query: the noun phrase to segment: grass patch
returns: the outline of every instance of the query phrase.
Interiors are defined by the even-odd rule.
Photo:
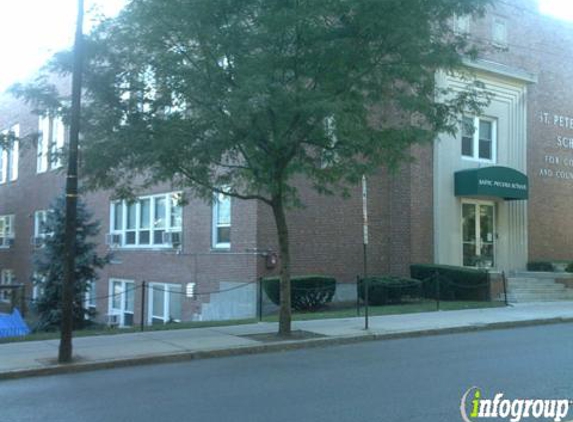
[[[436,302],[432,300],[423,300],[425,301],[395,305],[372,306],[368,309],[370,316],[395,315],[436,311]],[[145,332],[196,328],[203,328],[257,323],[257,318],[248,319],[217,321],[204,321],[173,323],[161,325],[145,326]],[[357,317],[356,307],[338,308],[331,308],[318,312],[293,312],[293,320],[298,321],[322,319],[347,318]],[[140,327],[136,326],[128,328],[111,328],[103,326],[97,326],[89,329],[74,331],[74,338],[107,335],[117,335],[140,332]],[[442,301],[440,305],[440,310],[444,311],[470,309],[495,308],[505,306],[503,302],[452,301]],[[18,342],[49,340],[56,340],[60,338],[60,332],[36,332],[24,337],[17,337],[0,339],[0,344]],[[270,315],[263,318],[263,322],[278,322],[278,315]],[[364,315],[363,307],[360,316]]]
[[[250,324],[258,321],[254,319],[227,320],[221,321],[203,321],[172,323],[159,325],[145,326],[145,332],[197,328],[203,328],[223,326]],[[104,326],[97,326],[87,329],[74,331],[73,336],[75,338],[106,335],[117,335],[141,332],[140,326],[135,326],[127,328],[112,328]],[[60,338],[60,332],[36,332],[24,337],[18,337],[4,338],[0,339],[0,344],[27,341],[56,340]]]
[[[435,301],[431,300],[426,301],[395,305],[369,306],[369,316],[395,315],[426,312],[435,312],[437,309]],[[293,320],[300,321],[318,319],[351,318],[357,316],[356,308],[346,308],[344,309],[330,309],[319,312],[301,312],[293,313]],[[445,311],[471,309],[494,308],[506,306],[503,302],[462,301],[444,301],[440,303],[440,310]],[[270,322],[274,322],[278,321],[278,315],[272,315],[264,318],[264,321]],[[361,307],[361,316],[364,316],[364,311]]]

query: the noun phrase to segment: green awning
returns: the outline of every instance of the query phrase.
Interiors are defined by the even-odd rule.
[[[524,200],[528,199],[528,177],[524,174],[514,169],[500,166],[486,167],[459,171],[455,173],[455,195],[474,197],[478,196],[502,198],[506,200]]]

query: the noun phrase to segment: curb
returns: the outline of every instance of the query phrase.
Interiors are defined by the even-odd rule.
[[[112,360],[73,363],[64,365],[56,364],[44,367],[0,372],[0,380],[10,380],[31,377],[78,373],[99,370],[167,363],[175,363],[203,359],[288,351],[337,345],[345,345],[378,340],[392,340],[474,332],[487,331],[568,323],[573,323],[573,317],[555,317],[557,318],[497,322],[456,327],[428,329],[405,332],[383,333],[369,333],[354,335],[275,342],[259,345],[201,351],[183,352],[160,355],[144,355],[132,358]]]

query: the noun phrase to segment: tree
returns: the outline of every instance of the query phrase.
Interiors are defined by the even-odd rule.
[[[479,52],[466,36],[454,33],[451,22],[456,15],[482,15],[491,0],[170,0],[139,0],[131,2],[117,18],[102,23],[87,41],[82,155],[87,186],[116,189],[125,194],[139,187],[167,181],[210,199],[215,191],[241,199],[261,201],[272,209],[277,230],[280,256],[281,298],[279,334],[289,335],[291,326],[289,233],[286,212],[291,207],[301,206],[295,178],[306,177],[320,193],[345,193],[366,174],[383,165],[391,168],[408,157],[410,145],[433,140],[439,132],[455,132],[462,111],[478,112],[487,100],[462,64],[464,57],[475,58]],[[456,72],[467,80],[468,90],[458,95],[436,85],[436,72]],[[49,69],[68,73],[71,68],[70,54],[61,53]]]
[[[43,224],[43,245],[36,250],[33,263],[34,269],[33,284],[39,288],[40,294],[34,305],[39,317],[37,329],[42,330],[51,330],[60,328],[62,313],[62,293],[65,263],[65,216],[66,204],[64,196],[56,199]],[[81,329],[89,322],[88,317],[94,317],[94,311],[85,307],[85,296],[90,290],[90,282],[95,282],[98,278],[97,270],[103,268],[109,261],[110,255],[99,256],[96,251],[97,244],[89,240],[99,235],[100,227],[99,222],[92,221],[92,215],[86,208],[85,203],[79,202],[77,213],[76,259],[73,308],[73,325],[75,329]]]

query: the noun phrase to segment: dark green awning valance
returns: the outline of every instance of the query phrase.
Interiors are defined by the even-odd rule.
[[[502,198],[506,200],[523,200],[528,199],[528,177],[524,174],[514,169],[500,166],[486,167],[459,171],[455,173],[455,195],[473,197],[477,196],[494,197]]]

